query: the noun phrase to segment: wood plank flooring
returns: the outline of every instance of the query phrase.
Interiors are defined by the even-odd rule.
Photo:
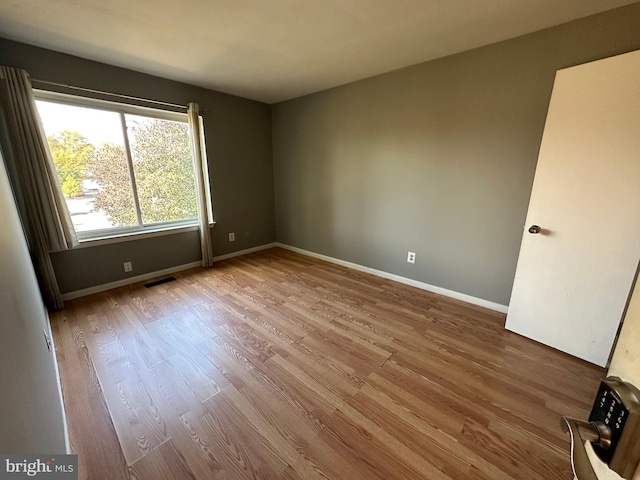
[[[277,248],[217,263],[213,269],[195,269],[176,274],[177,280],[150,288],[134,285],[70,301],[65,309],[51,316],[73,451],[79,454],[80,478],[93,480],[236,479],[333,479],[337,480],[446,479],[571,479],[567,436],[560,431],[560,416],[566,414],[585,419],[603,370],[503,330],[504,315]]]

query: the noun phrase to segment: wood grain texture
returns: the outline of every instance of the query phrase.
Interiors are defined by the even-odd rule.
[[[217,263],[213,269],[195,269],[175,274],[177,281],[146,289],[140,283],[74,300],[51,316],[73,449],[80,457],[80,478],[93,480],[246,479],[400,479],[571,480],[567,438],[558,425],[563,414],[586,418],[603,370],[506,331],[502,314],[291,252],[276,248]]]

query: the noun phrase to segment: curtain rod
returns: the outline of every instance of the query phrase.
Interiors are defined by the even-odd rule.
[[[188,106],[154,100],[131,96],[107,92],[81,87],[38,79],[33,78],[32,81],[37,83],[51,85],[76,90],[97,94],[137,101],[154,104],[187,110]]]

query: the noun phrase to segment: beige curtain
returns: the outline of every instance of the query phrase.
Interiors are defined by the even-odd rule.
[[[1,66],[0,71],[0,105],[6,131],[5,158],[25,231],[36,273],[47,306],[54,309],[62,308],[63,304],[50,257],[50,252],[66,250],[77,245],[76,235],[58,180],[57,175],[36,107],[30,80],[28,73],[23,70]]]
[[[210,195],[210,186],[206,153],[204,146],[204,136],[203,127],[199,114],[199,107],[197,103],[190,102],[188,106],[188,118],[190,129],[192,151],[196,183],[199,226],[202,255],[202,267],[213,267],[213,254],[210,230],[210,225],[212,221],[212,215]]]

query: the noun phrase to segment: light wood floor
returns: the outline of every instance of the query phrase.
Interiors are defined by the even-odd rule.
[[[567,437],[559,430],[562,413],[585,419],[603,370],[503,330],[504,315],[280,249],[272,249],[218,263],[212,270],[195,269],[177,274],[177,281],[150,288],[134,285],[71,301],[65,310],[51,315],[72,445],[79,457],[81,478],[94,480],[145,479],[341,479],[349,480],[398,479],[571,479]]]

